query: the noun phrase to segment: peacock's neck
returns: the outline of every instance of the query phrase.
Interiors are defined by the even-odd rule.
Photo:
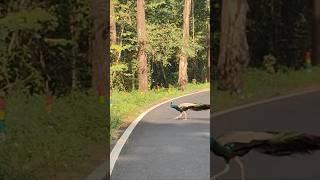
[[[216,139],[214,137],[210,137],[210,149],[212,150],[216,149],[214,148],[221,145],[216,141]]]
[[[226,155],[227,151],[224,146],[219,143],[214,137],[210,137],[210,150],[217,155],[221,155],[222,156]]]
[[[171,105],[171,108],[173,108],[177,110],[179,110],[178,106],[176,105]]]

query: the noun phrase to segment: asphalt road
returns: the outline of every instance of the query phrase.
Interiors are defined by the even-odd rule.
[[[211,118],[211,133],[215,136],[234,131],[270,131],[295,131],[320,134],[320,92],[316,92],[267,103],[236,111],[215,117]],[[320,180],[320,153],[319,151],[311,155],[298,155],[291,157],[273,157],[266,155],[251,152],[246,156],[242,158],[244,162],[247,180]],[[224,168],[224,161],[218,157],[211,153],[211,165],[210,167],[212,175],[220,171]],[[240,169],[233,161],[229,173],[221,177],[219,180],[231,180],[240,179]]]
[[[188,120],[178,120],[172,119],[179,115],[179,112],[169,107],[169,103],[166,103],[147,114],[140,122],[130,136],[126,144],[122,150],[113,170],[111,180],[177,180],[181,179],[188,180],[208,180],[210,176],[210,161],[209,138],[210,129],[209,120],[210,111],[202,111],[198,112],[192,111],[188,111]],[[210,91],[184,97],[176,100],[173,103],[193,102],[206,103],[210,103]]]

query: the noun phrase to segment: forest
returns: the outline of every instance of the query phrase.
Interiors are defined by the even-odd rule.
[[[90,86],[90,81],[87,57],[88,41],[88,23],[85,17],[88,17],[88,2],[84,1],[48,1],[44,2],[40,1],[6,1],[1,9],[1,38],[1,90],[25,89],[33,93],[38,93],[45,92],[47,88],[53,89],[58,93],[64,93],[74,89]]]
[[[111,70],[111,89],[116,90],[127,91],[134,90],[139,88],[139,63],[140,55],[139,51],[140,45],[138,34],[139,24],[137,24],[139,16],[144,16],[140,21],[145,21],[142,28],[145,35],[143,42],[145,40],[144,51],[147,62],[146,66],[148,73],[147,75],[148,89],[154,89],[157,85],[166,88],[170,86],[175,86],[178,84],[179,70],[179,64],[181,47],[185,46],[185,52],[188,57],[188,63],[187,67],[188,75],[188,83],[194,79],[198,82],[205,82],[208,73],[208,61],[209,12],[209,1],[197,1],[153,0],[144,2],[144,12],[140,13],[134,11],[137,1],[128,1],[116,0],[111,2],[110,20],[111,24]],[[189,23],[185,27],[188,32],[183,35],[182,29],[184,21]],[[184,45],[184,41],[182,37],[184,37],[189,41]],[[184,17],[184,11],[189,13]],[[185,3],[189,3],[187,8]]]
[[[319,85],[319,12],[319,1],[305,0],[294,0],[290,1],[278,0],[249,0],[229,1],[219,0],[212,3],[212,24],[216,25],[213,29],[211,41],[212,47],[212,77],[214,89],[213,103],[219,108],[225,108],[240,103],[287,93],[299,89]]]
[[[108,67],[106,48],[108,48],[108,1],[100,0],[89,1],[85,0],[50,1],[26,0],[8,0],[0,2],[0,155],[0,179],[81,179],[87,176],[97,164],[97,159],[102,161],[107,158],[105,151],[108,140],[109,126],[107,122],[107,115],[108,107],[106,103],[107,95]]]

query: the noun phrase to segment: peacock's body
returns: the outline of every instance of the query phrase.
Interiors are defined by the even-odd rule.
[[[181,116],[184,115],[184,119],[187,119],[187,116],[186,111],[190,110],[197,111],[207,110],[210,109],[210,104],[193,103],[182,103],[178,105],[173,104],[173,102],[171,102],[170,105],[171,108],[175,109],[181,113],[178,117],[175,117],[177,118],[175,119],[183,117]]]
[[[265,154],[276,156],[288,156],[294,154],[309,154],[317,150],[320,150],[320,136],[309,134],[293,132],[235,132],[223,135],[216,138],[210,137],[210,149],[214,154],[223,158],[226,162],[226,166],[224,170],[213,177],[214,180],[218,177],[228,172],[229,170],[229,162],[234,159],[239,165],[241,169],[242,180],[244,180],[244,166],[242,162],[239,158],[247,154],[252,150]]]

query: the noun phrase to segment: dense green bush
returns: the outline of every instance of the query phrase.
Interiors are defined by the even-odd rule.
[[[69,96],[56,98],[53,103],[51,112],[45,111],[44,100],[44,96],[32,96],[19,92],[9,94],[6,121],[8,128],[7,138],[4,142],[0,142],[0,179],[32,179],[34,178],[41,179],[39,173],[46,172],[55,174],[57,169],[68,169],[81,166],[78,162],[84,162],[88,156],[85,147],[93,143],[107,143],[108,135],[107,110],[106,106],[100,105],[94,95],[90,93],[89,94],[77,92],[73,93]]]

